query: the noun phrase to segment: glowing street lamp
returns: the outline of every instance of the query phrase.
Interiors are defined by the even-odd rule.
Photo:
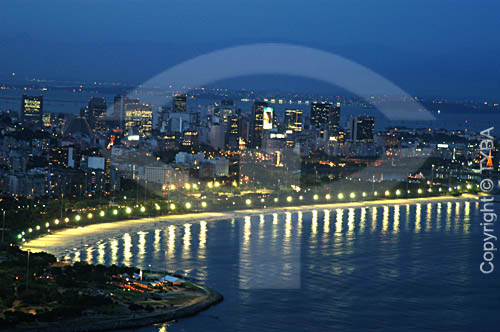
[[[385,191],[385,196],[389,196],[390,195],[390,191],[388,190]]]
[[[126,207],[125,213],[126,212],[128,214],[129,214],[133,211],[132,210],[130,207]]]
[[[116,209],[113,210],[113,215],[117,215],[118,214],[118,210]]]
[[[158,212],[160,210],[160,206],[156,203],[155,204],[155,208]]]
[[[423,191],[420,187],[417,191],[418,194],[422,194],[423,192]]]
[[[89,218],[87,219],[92,219],[93,218],[93,214],[92,213],[88,213],[87,217]]]
[[[374,196],[378,196],[378,192],[376,190],[374,193]]]
[[[67,217],[64,219],[65,223],[67,223],[71,220]]]
[[[31,228],[29,228],[28,231],[30,233],[32,233],[33,229]]]
[[[76,215],[75,218],[76,221],[80,221],[81,220],[81,216],[80,215]]]
[[[206,202],[202,202],[201,204],[202,208],[206,208],[207,207],[207,203]]]
[[[299,200],[303,200],[303,196],[301,194],[299,197]]]
[[[365,193],[364,191],[362,194],[362,197],[366,197],[367,195],[366,191]]]
[[[246,199],[245,204],[247,205],[251,205],[251,200],[250,199]]]
[[[331,195],[330,194],[326,194],[325,197],[326,200],[330,200],[331,199]]]
[[[397,189],[399,190],[396,190],[396,195],[399,196],[401,195],[401,190]]]
[[[353,192],[351,193],[350,194],[350,198],[352,199],[356,198],[356,194]]]
[[[60,221],[58,220],[60,219],[55,219],[54,223],[57,225],[58,225]]]
[[[318,200],[319,198],[320,197],[316,194],[314,194],[313,198],[314,200]]]
[[[185,189],[187,190],[191,189],[191,185],[188,183],[185,184]]]
[[[50,226],[49,222],[46,222],[45,227],[47,228],[51,227]],[[23,235],[24,235],[24,234],[23,233]]]
[[[146,210],[144,206],[141,206],[140,210],[143,214]]]
[[[38,224],[36,227],[36,230],[40,230],[41,228]]]
[[[287,198],[287,202],[292,202],[292,196],[288,196]]]
[[[186,209],[190,209],[191,207],[191,203],[187,202],[185,205]]]
[[[344,197],[343,193],[339,193],[338,195],[338,199],[343,199]]]
[[[277,197],[273,199],[273,200],[276,204],[279,200]]]
[[[175,210],[176,209],[176,205],[173,203],[171,203],[169,207],[170,207],[171,210]]]
[[[104,211],[100,211],[100,216],[103,217],[105,216],[105,212]]]

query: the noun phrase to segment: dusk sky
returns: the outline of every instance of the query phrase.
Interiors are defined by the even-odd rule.
[[[382,1],[362,0],[321,1],[269,0],[240,1],[232,0],[209,1],[201,0],[151,0],[147,1],[131,0],[116,1],[104,0],[52,0],[46,1],[25,0],[21,1],[2,1],[0,5],[1,53],[0,79],[7,79],[13,71],[20,78],[36,78],[63,80],[91,80],[141,82],[185,60],[225,47],[254,43],[275,42],[307,46],[338,54],[368,67],[388,78],[413,95],[464,97],[500,97],[500,68],[498,36],[500,29],[500,3],[496,1],[464,1],[386,0]],[[256,79],[225,82],[230,85],[250,86],[256,83]]]

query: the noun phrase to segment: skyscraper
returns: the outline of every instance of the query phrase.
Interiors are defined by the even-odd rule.
[[[122,127],[122,112],[123,114],[122,96],[118,94],[114,98],[113,108],[113,112],[111,117],[114,123],[117,123],[119,127]]]
[[[146,136],[150,136],[152,129],[153,119],[153,115],[152,106],[147,104],[140,104],[139,99],[131,99],[124,97],[124,125],[127,135],[137,134],[143,137]]]
[[[368,116],[358,116],[352,120],[351,137],[352,141],[367,142],[373,142],[374,136],[374,117]]]
[[[240,125],[239,116],[237,115],[231,115],[228,120],[226,136],[226,148],[233,151],[238,150],[239,146],[240,132]]]
[[[286,109],[285,112],[285,125],[287,130],[291,130],[294,132],[301,132],[303,123],[302,122],[302,110],[298,109]]]
[[[324,102],[313,102],[311,105],[311,126],[317,128],[326,129],[331,132],[330,135],[332,136],[336,135],[339,128],[340,120],[340,103],[337,103],[337,105],[335,108],[332,103]]]
[[[173,112],[178,113],[186,113],[187,109],[187,96],[182,94],[178,94],[173,96]]]
[[[91,128],[95,132],[101,132],[106,130],[106,122],[107,106],[105,98],[100,98],[92,97],[88,103],[88,116],[87,120]]]
[[[269,120],[268,118],[266,124],[264,123],[265,117],[265,110],[270,109],[271,113],[271,122],[272,120],[272,108],[269,108],[267,102],[263,102],[255,101],[253,105],[252,114],[252,124],[251,133],[250,146],[254,148],[259,148],[262,144],[263,133],[264,127],[269,125]]]
[[[339,102],[334,106],[333,106],[331,111],[328,116],[328,125],[327,127],[329,137],[333,136],[337,136],[339,135],[340,125],[340,104]]]
[[[38,129],[42,127],[43,105],[43,96],[31,96],[23,95],[22,99],[21,108],[21,117],[23,122],[25,126],[33,128]]]

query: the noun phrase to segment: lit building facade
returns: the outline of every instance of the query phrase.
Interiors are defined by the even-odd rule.
[[[38,129],[42,127],[43,109],[43,96],[31,96],[23,95],[22,99],[21,110],[21,117],[23,122],[25,126],[33,128]]]

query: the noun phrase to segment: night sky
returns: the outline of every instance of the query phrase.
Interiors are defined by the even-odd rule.
[[[431,0],[327,0],[323,1],[267,0],[240,1],[236,0],[207,1],[203,0],[45,0],[0,1],[0,79],[5,80],[14,71],[18,78],[39,78],[61,80],[98,80],[140,83],[178,63],[220,48],[245,44],[268,42],[288,43],[316,48],[343,56],[370,68],[391,80],[411,94],[452,97],[500,97],[500,47],[498,34],[500,30],[500,4],[497,0],[467,1]],[[219,83],[231,87],[248,86],[264,80],[260,87],[300,84],[293,80],[267,78],[263,80],[252,78]],[[307,81],[306,89],[325,89],[325,86]]]

